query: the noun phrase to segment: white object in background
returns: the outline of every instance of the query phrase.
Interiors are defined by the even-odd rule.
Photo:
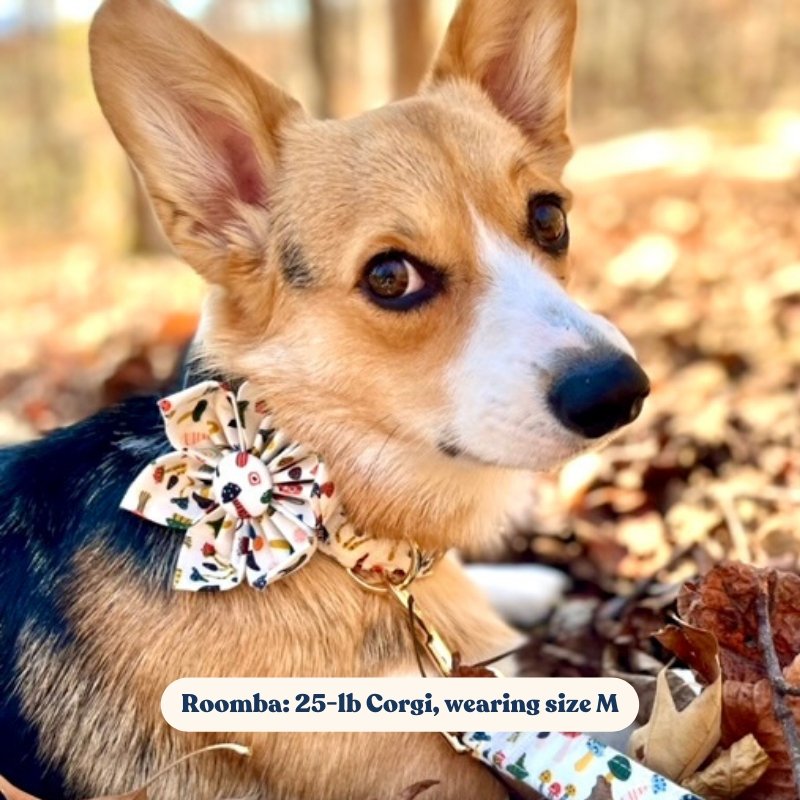
[[[465,568],[469,576],[488,597],[495,610],[509,622],[522,627],[530,627],[544,619],[555,605],[561,601],[569,586],[569,579],[561,572],[549,567],[532,564],[467,564]]]

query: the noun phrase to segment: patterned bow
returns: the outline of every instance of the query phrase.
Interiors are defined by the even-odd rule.
[[[229,386],[209,380],[159,401],[168,440],[176,450],[156,459],[135,479],[122,500],[121,507],[166,528],[185,533],[174,577],[174,588],[192,591],[231,589],[245,581],[257,590],[304,565],[317,548],[369,583],[388,579],[397,582],[429,572],[439,554],[421,554],[412,545],[396,540],[375,538],[357,531],[346,517],[321,459],[311,450],[292,441],[274,425],[266,403],[251,384],[244,382],[235,395]]]
[[[161,525],[185,533],[174,579],[174,588],[190,590],[231,589],[246,579],[253,588],[262,589],[273,579],[300,566],[314,552],[320,522],[318,504],[312,502],[321,490],[316,478],[321,464],[317,456],[303,446],[291,442],[274,427],[264,403],[246,382],[236,395],[225,385],[209,380],[159,401],[168,439],[177,450],[157,459],[137,477],[122,500],[122,507]]]

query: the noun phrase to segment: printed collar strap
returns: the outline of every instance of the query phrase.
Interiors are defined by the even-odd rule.
[[[473,732],[458,737],[462,752],[467,752],[504,777],[518,781],[534,789],[546,798],[601,800],[701,800],[701,798],[589,735],[576,733],[495,733]]]
[[[321,458],[308,448],[292,441],[276,427],[263,397],[246,381],[235,393],[228,384],[206,380],[159,401],[167,438],[175,450],[159,457],[140,473],[124,496],[120,506],[148,520],[184,535],[174,577],[174,588],[191,591],[229,590],[245,582],[258,590],[302,567],[317,550],[337,561],[365,585],[406,585],[413,579],[428,574],[440,557],[440,553],[421,553],[414,544],[364,535],[349,522]]]

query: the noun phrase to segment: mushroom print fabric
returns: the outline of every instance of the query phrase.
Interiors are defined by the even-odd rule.
[[[224,384],[209,380],[159,401],[168,440],[176,450],[155,460],[139,475],[126,493],[120,506],[151,521],[184,534],[174,578],[174,588],[193,591],[230,589],[245,581],[260,590],[271,581],[300,567],[313,553],[317,544],[320,459],[310,450],[290,440],[274,426],[265,403],[246,382],[236,394]]]
[[[493,733],[475,732],[464,735],[464,742],[479,760],[536,790],[547,800],[670,800],[702,800],[669,780],[588,735],[572,733]]]

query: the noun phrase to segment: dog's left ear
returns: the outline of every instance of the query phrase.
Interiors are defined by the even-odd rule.
[[[435,86],[454,79],[461,79],[476,83],[484,89],[500,112],[519,127],[536,146],[555,172],[560,173],[572,152],[567,130],[567,121],[572,55],[577,18],[576,0],[461,0],[425,85]]]
[[[298,103],[277,87],[256,74],[161,0],[105,0],[94,18],[90,33],[92,72],[96,93],[109,123],[143,179],[163,228],[178,252],[210,282],[235,286],[234,273],[250,273],[263,268],[269,221],[270,200],[279,169],[281,133],[291,121],[305,117]]]

